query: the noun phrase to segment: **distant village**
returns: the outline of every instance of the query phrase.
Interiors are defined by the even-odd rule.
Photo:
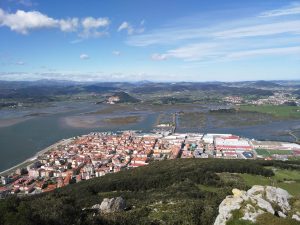
[[[223,101],[229,103],[237,105],[241,104],[256,105],[283,105],[285,104],[295,106],[300,105],[300,99],[298,98],[294,95],[288,92],[280,91],[282,92],[275,92],[274,95],[269,96],[265,98],[261,98],[256,100],[249,100],[239,96],[227,96],[223,98]]]
[[[70,141],[63,140],[60,144],[46,152],[41,154],[29,165],[25,168],[18,168],[12,173],[1,177],[0,197],[4,197],[11,194],[23,195],[28,194],[36,194],[53,190],[71,184],[117,172],[146,165],[154,161],[168,160],[179,158],[213,158],[236,159],[255,159],[260,158],[266,160],[278,159],[285,160],[300,156],[300,145],[294,143],[282,142],[252,140],[229,134],[174,133],[172,134],[154,133],[140,133],[133,131],[127,131],[118,133],[92,133],[70,139]]]

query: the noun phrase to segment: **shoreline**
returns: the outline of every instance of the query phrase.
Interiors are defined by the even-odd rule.
[[[38,157],[50,151],[60,145],[64,145],[68,144],[72,141],[73,141],[75,137],[69,137],[71,138],[63,139],[62,139],[55,143],[41,150],[34,154],[35,155],[31,157],[18,164],[7,169],[3,171],[0,171],[0,176],[4,176],[10,174],[17,169],[23,167],[27,166],[33,163],[38,160]],[[265,140],[258,140],[254,138],[248,138],[250,139],[258,141],[267,141]],[[278,141],[281,142],[290,142],[288,141]],[[296,141],[292,141],[292,143],[297,143]]]
[[[74,137],[70,137],[72,138],[64,139],[63,139],[41,150],[36,153],[35,154],[35,155],[29,158],[18,164],[3,171],[0,171],[0,176],[3,176],[9,174],[14,170],[19,169],[17,168],[24,167],[27,163],[28,165],[34,162],[38,159],[38,157],[42,155],[56,147],[63,144],[67,144],[71,142],[72,141]]]

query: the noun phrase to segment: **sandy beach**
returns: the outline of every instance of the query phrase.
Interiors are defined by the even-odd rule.
[[[68,117],[62,118],[62,124],[73,128],[96,128],[104,125],[102,121],[103,119],[96,116],[72,116]]]
[[[109,127],[113,126],[122,125],[132,124],[140,122],[143,118],[143,116],[141,115],[136,115],[132,116],[128,115],[124,116],[113,116],[115,117],[109,116],[96,116],[85,115],[81,116],[76,116],[66,117],[62,119],[62,124],[74,128],[90,128],[105,127]]]

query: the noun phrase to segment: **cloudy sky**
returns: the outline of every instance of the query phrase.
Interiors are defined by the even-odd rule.
[[[0,0],[0,80],[27,80],[50,79],[86,81],[134,81],[143,80],[166,81],[220,81],[292,79],[300,79],[300,1],[276,0],[253,0],[249,1],[233,0],[174,0],[170,1],[154,0],[111,0],[107,1],[91,0]]]

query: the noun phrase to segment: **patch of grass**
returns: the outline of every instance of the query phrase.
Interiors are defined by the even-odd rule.
[[[292,155],[293,153],[293,151],[289,150],[269,150],[270,155],[271,154],[286,155]]]
[[[293,219],[289,218],[283,218],[277,217],[269,213],[265,213],[257,217],[257,222],[255,222],[259,225],[271,225],[269,224],[276,225],[299,225],[300,223],[297,221]]]
[[[285,119],[295,119],[300,118],[300,107],[296,106],[284,106],[264,105],[254,106],[252,105],[243,105],[245,106],[240,106],[240,111],[257,112],[262,113],[269,114],[276,118]]]
[[[256,224],[250,221],[240,219],[242,216],[243,218],[243,212],[242,214],[241,210],[235,210],[232,213],[232,215],[231,219],[227,221],[226,225],[252,225]]]
[[[283,179],[290,180],[300,180],[300,175],[299,171],[293,170],[288,170],[279,169],[275,170],[275,178],[279,180],[285,180]]]
[[[271,179],[263,176],[259,176],[258,174],[258,176],[249,174],[240,174],[240,175],[249,186],[258,185],[271,185],[271,181],[272,181]]]
[[[280,149],[276,150],[260,149],[258,149],[254,150],[256,151],[258,155],[261,155],[265,157],[268,157],[275,154],[280,155],[292,155],[293,153],[293,151],[291,150],[278,150]]]
[[[198,186],[200,190],[211,192],[216,192],[221,189],[214,186],[211,186],[199,184],[200,185],[196,185]]]
[[[293,212],[289,215],[292,215],[297,212],[300,212],[300,197],[293,197],[290,201],[290,203],[292,206]]]
[[[254,150],[256,151],[258,155],[260,155],[264,157],[268,157],[271,156],[271,155],[268,150],[264,149],[258,149]]]
[[[257,185],[267,185],[276,186],[284,189],[288,191],[291,195],[300,196],[300,175],[299,171],[294,170],[290,170],[278,169],[274,171],[275,175],[274,177],[270,178],[262,176],[257,175],[245,174],[240,174],[240,177],[242,177],[246,184],[250,186]],[[283,182],[286,180],[291,181],[295,181],[292,183],[287,183]]]

